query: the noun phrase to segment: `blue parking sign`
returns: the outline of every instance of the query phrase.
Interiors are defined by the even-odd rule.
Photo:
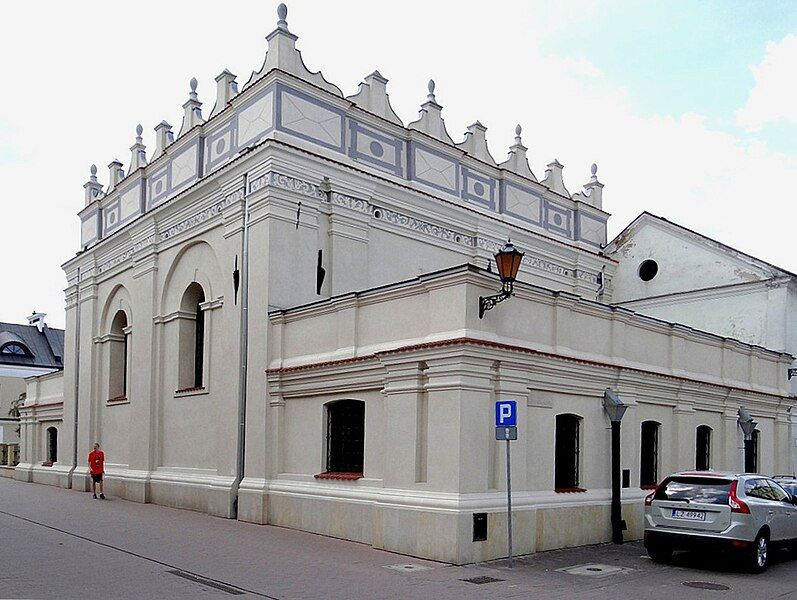
[[[495,401],[495,427],[503,427],[516,426],[517,412],[516,401],[512,400]]]

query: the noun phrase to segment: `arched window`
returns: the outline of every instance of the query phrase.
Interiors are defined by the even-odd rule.
[[[23,344],[14,342],[10,342],[2,346],[0,350],[0,354],[8,355],[23,356],[31,356],[31,354],[27,348]]]
[[[580,426],[581,418],[573,414],[561,414],[556,416],[555,437],[555,479],[554,486],[556,490],[561,490],[578,488],[580,483],[579,463],[580,447]]]
[[[58,444],[58,430],[54,427],[49,427],[46,431],[46,441],[47,445],[46,450],[46,462],[51,465],[58,460],[57,454]]]
[[[644,421],[641,425],[640,464],[640,487],[654,487],[658,482],[658,465],[659,443],[659,435],[660,423],[653,421]]]
[[[711,436],[712,430],[710,426],[702,425],[696,428],[696,451],[695,466],[696,470],[709,470],[711,467]]]
[[[364,459],[365,403],[357,400],[342,400],[327,404],[327,461],[326,468],[327,472],[362,474]]]
[[[110,359],[109,364],[109,400],[121,400],[127,397],[129,345],[128,320],[125,311],[119,310],[115,315],[111,325],[109,348]]]
[[[744,441],[744,470],[748,473],[757,473],[759,469],[759,441],[760,433],[757,429],[752,432],[751,439]]]
[[[198,389],[205,387],[204,365],[205,331],[204,312],[200,306],[205,300],[205,295],[201,286],[197,283],[192,283],[186,290],[183,296],[181,304],[181,311],[184,317],[180,320],[179,365],[179,390]]]

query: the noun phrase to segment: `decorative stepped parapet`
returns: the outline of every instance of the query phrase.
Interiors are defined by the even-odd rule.
[[[487,128],[478,121],[468,126],[464,141],[456,146],[475,158],[494,166],[498,166],[490,153],[487,145],[486,136]]]
[[[280,4],[277,9],[278,19],[277,28],[266,37],[268,44],[267,54],[263,65],[260,70],[252,74],[244,89],[252,85],[263,76],[273,69],[278,69],[302,79],[338,96],[343,97],[342,91],[336,86],[326,80],[320,72],[311,72],[305,65],[301,56],[301,52],[297,50],[295,44],[299,37],[288,31],[287,16],[287,8],[286,4]]]
[[[578,192],[573,195],[572,200],[584,202],[598,209],[602,209],[602,190],[604,185],[598,181],[597,174],[597,166],[594,162],[591,166],[591,176],[588,183],[583,186],[583,192]]]
[[[378,71],[375,71],[365,77],[363,82],[359,84],[359,88],[357,94],[346,98],[362,108],[372,113],[398,125],[403,127],[403,123],[391,106],[389,96],[386,90],[388,79],[384,78]]]
[[[146,148],[142,140],[143,127],[139,124],[136,128],[136,134],[135,143],[130,147],[131,154],[131,158],[129,170],[129,173],[132,173],[139,169],[144,167],[147,165],[146,152]]]
[[[207,121],[203,118],[195,79],[191,80],[189,97],[184,106],[180,134],[176,139],[168,122],[163,121],[155,127],[155,152],[148,163],[141,135],[143,128],[138,128],[126,179],[120,161],[111,162],[107,194],[95,178],[84,185],[86,206],[80,211],[82,248],[113,234],[117,229],[184,192],[202,178],[214,175],[220,168],[275,138],[286,152],[291,146],[304,152],[336,161],[369,177],[387,178],[398,184],[484,214],[598,250],[605,241],[607,214],[602,211],[602,186],[594,175],[583,191],[571,196],[562,181],[562,166],[557,160],[549,164],[543,181],[538,181],[529,165],[519,125],[507,159],[498,165],[487,147],[486,128],[478,121],[469,126],[463,142],[455,144],[447,131],[433,81],[429,81],[426,101],[421,106],[419,119],[405,126],[390,104],[386,79],[377,70],[365,77],[356,94],[345,99],[339,89],[305,68],[295,44],[297,37],[287,29],[287,9],[280,4],[277,27],[268,37],[269,48],[264,65],[239,93],[235,75],[226,69],[216,77],[216,102]]]
[[[419,119],[409,124],[408,128],[420,131],[434,138],[454,146],[453,140],[447,132],[444,120],[442,117],[442,106],[437,103],[435,95],[435,81],[430,78],[427,88],[428,89],[427,100],[421,107],[419,114]]]
[[[522,128],[519,123],[515,129],[515,143],[510,147],[507,160],[500,164],[499,166],[521,176],[537,182],[537,178],[532,171],[529,165],[527,157],[527,152],[528,148],[523,145],[521,137]]]
[[[189,98],[183,105],[184,114],[181,128],[178,134],[178,138],[190,130],[195,126],[204,122],[201,111],[202,104],[198,99],[197,89],[198,83],[195,77],[190,80],[190,87]]]
[[[225,68],[215,79],[217,83],[217,96],[215,105],[210,114],[211,118],[222,111],[227,108],[232,99],[238,94],[238,88],[235,75]]]
[[[564,166],[555,158],[554,161],[548,164],[546,170],[544,179],[540,182],[547,188],[564,196],[570,197],[570,194],[566,188],[563,181],[563,170]]]

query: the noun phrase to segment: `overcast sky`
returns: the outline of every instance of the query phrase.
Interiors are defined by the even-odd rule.
[[[565,165],[565,182],[572,194],[588,180],[590,163],[597,162],[612,236],[645,209],[788,269],[797,270],[793,233],[797,217],[797,4],[793,2],[669,2],[599,1],[437,2],[406,0],[400,2],[291,0],[287,20],[309,69],[318,70],[350,96],[364,76],[377,68],[387,79],[393,107],[405,123],[415,120],[430,77],[437,82],[436,95],[452,138],[460,142],[467,125],[479,119],[486,127],[490,151],[501,162],[520,122],[533,171],[541,178],[547,163],[556,158]],[[142,123],[149,155],[154,148],[154,125],[166,118],[178,131],[191,77],[197,77],[205,117],[214,106],[216,74],[228,67],[242,85],[262,63],[266,46],[264,36],[275,27],[277,2],[172,2],[140,0],[134,3],[82,2],[15,2],[4,6],[5,29],[0,41],[4,69],[0,108],[0,195],[4,210],[0,270],[0,321],[22,322],[33,309],[48,312],[51,325],[63,326],[65,276],[59,266],[79,249],[78,217],[90,164],[97,163],[101,182],[108,184],[107,165],[115,157],[128,164],[137,123]]]

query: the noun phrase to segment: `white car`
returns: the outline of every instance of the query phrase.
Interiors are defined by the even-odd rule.
[[[750,569],[760,573],[768,567],[770,545],[789,544],[797,540],[797,501],[775,481],[763,475],[705,471],[689,471],[674,474],[666,478],[645,500],[645,521],[644,544],[651,559],[658,561],[668,560],[674,550],[687,550],[707,547],[732,550],[741,553]]]

